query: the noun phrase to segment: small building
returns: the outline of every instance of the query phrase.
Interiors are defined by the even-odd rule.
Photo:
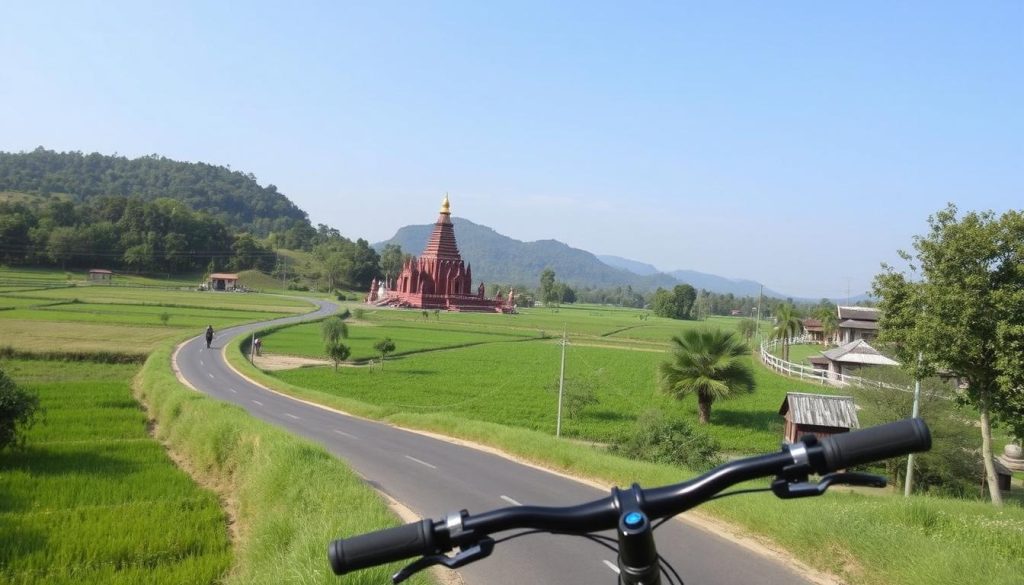
[[[89,281],[111,283],[113,274],[112,270],[103,269],[89,269],[88,278]]]
[[[823,326],[820,320],[812,318],[806,318],[801,321],[804,331],[810,338],[812,342],[822,344],[826,343]]]
[[[781,406],[779,412],[785,419],[784,440],[786,444],[797,442],[802,435],[811,434],[821,438],[859,428],[859,423],[853,397],[789,392]]]
[[[899,363],[885,356],[872,347],[864,339],[859,339],[825,352],[820,355],[827,360],[827,366],[819,359],[810,361],[816,369],[824,369],[828,378],[834,380],[839,379],[844,375],[856,375],[856,371],[862,367],[884,365],[899,365]]]
[[[230,273],[214,273],[209,276],[207,283],[207,287],[209,290],[220,291],[232,291],[239,288],[239,278],[238,274]]]
[[[879,328],[878,322],[880,317],[880,312],[877,308],[850,306],[840,306],[836,309],[838,313],[838,324],[835,336],[836,345],[843,344],[862,339],[866,341],[871,341],[877,337]]]
[[[993,457],[993,463],[996,474],[998,487],[1000,491],[1008,492],[1011,490],[1012,476],[1012,471],[1001,462],[998,457]]]

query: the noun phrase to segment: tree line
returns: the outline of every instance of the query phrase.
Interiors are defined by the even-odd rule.
[[[273,232],[293,236],[310,235],[311,228],[306,214],[272,185],[260,186],[254,176],[211,164],[182,162],[155,155],[132,159],[95,153],[55,152],[40,147],[28,153],[0,153],[0,190],[42,195],[61,194],[79,202],[108,196],[134,197],[149,201],[161,198],[170,198],[183,202],[191,209],[205,212],[227,224],[260,237],[266,237]]]

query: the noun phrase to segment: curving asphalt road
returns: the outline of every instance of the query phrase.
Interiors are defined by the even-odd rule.
[[[252,415],[318,442],[351,466],[372,484],[423,517],[438,518],[465,507],[472,513],[523,503],[537,505],[571,505],[607,496],[607,492],[485,452],[382,424],[344,415],[285,397],[240,377],[224,360],[223,347],[233,338],[269,324],[296,322],[327,316],[339,308],[333,302],[314,300],[319,309],[309,314],[231,328],[218,332],[209,350],[201,336],[185,342],[174,355],[175,365],[183,377],[196,389],[218,399],[242,406]],[[520,585],[524,583],[581,584],[616,583],[614,552],[590,541],[566,536],[536,535],[501,543],[490,557],[458,570],[464,582],[471,585]],[[811,584],[782,564],[693,525],[682,522],[668,522],[656,532],[659,552],[670,561],[688,585],[730,585],[740,583],[760,583],[772,585]]]

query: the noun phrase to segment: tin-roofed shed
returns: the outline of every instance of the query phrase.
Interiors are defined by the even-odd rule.
[[[853,396],[838,396],[789,392],[780,408],[779,412],[785,419],[784,442],[789,443],[797,442],[803,434],[813,434],[820,438],[849,431],[860,427]]]

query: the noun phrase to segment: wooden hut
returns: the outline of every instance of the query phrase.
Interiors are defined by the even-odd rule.
[[[88,280],[96,282],[111,282],[113,274],[111,270],[105,269],[90,269],[88,275]]]
[[[860,428],[853,397],[849,396],[838,396],[789,392],[780,408],[779,412],[785,419],[784,440],[787,444],[797,442],[803,434],[812,434],[821,437],[847,432],[851,429]]]

